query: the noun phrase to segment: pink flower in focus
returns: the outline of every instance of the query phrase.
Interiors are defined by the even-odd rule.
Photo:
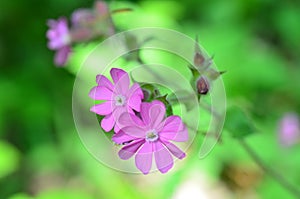
[[[52,50],[57,50],[54,60],[55,64],[58,66],[63,66],[66,62],[71,51],[70,47],[71,39],[68,27],[67,20],[64,18],[59,18],[57,21],[53,20],[49,20],[48,23],[49,29],[46,34],[49,40],[48,44],[48,48]]]
[[[173,159],[171,153],[179,159],[185,158],[185,153],[182,151],[172,143],[169,141],[184,142],[188,140],[188,134],[187,129],[179,116],[172,116],[165,118],[165,105],[161,102],[156,100],[150,103],[142,102],[140,114],[141,118],[131,113],[124,113],[119,117],[119,122],[122,128],[118,133],[114,135],[112,139],[115,143],[121,144],[128,143],[119,152],[119,157],[124,160],[131,158],[135,153],[135,162],[138,169],[144,174],[148,174],[152,165],[152,156],[154,156],[157,167],[161,173],[165,173],[171,169],[173,165]]]
[[[130,88],[130,80],[128,75],[125,71],[116,68],[112,68],[110,72],[111,76],[113,80],[114,84],[111,83],[106,77],[102,75],[97,75],[96,80],[98,85],[91,89],[89,95],[92,99],[99,100],[105,100],[105,102],[94,106],[89,110],[97,114],[105,116],[101,122],[101,126],[106,132],[110,131],[114,127],[116,133],[120,130],[118,120],[121,114],[128,112],[134,114],[133,110],[140,111],[141,102],[143,98],[143,93],[138,83],[134,83]]]
[[[285,116],[281,119],[279,127],[279,138],[280,142],[283,146],[288,147],[293,145],[300,141],[300,125],[298,116],[295,114],[290,113],[285,115],[283,115]]]

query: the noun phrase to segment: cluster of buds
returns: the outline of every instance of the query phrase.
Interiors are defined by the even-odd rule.
[[[180,117],[172,114],[168,114],[167,108],[164,102],[164,96],[160,96],[154,85],[150,90],[151,85],[143,85],[147,88],[142,90],[141,83],[134,82],[130,87],[130,79],[128,73],[121,69],[112,68],[110,72],[113,83],[105,76],[101,75],[97,75],[96,79],[97,85],[91,89],[89,96],[95,100],[104,100],[104,102],[93,106],[91,111],[101,116],[100,122],[103,130],[107,132],[113,133],[112,141],[122,147],[118,154],[121,159],[126,160],[134,156],[136,166],[143,174],[147,174],[151,171],[153,155],[158,170],[162,173],[166,173],[172,168],[174,163],[172,155],[179,159],[183,159],[186,154],[171,142],[186,142],[188,139],[188,133],[187,128]]]
[[[211,88],[211,83],[224,73],[226,72],[224,71],[220,71],[222,72],[217,71],[211,67],[213,62],[213,57],[207,58],[204,55],[199,46],[198,41],[198,37],[196,37],[196,38],[193,63],[195,65],[192,67],[190,67],[193,73],[194,77],[193,81],[196,80],[196,89],[199,95],[206,95],[209,91]]]
[[[91,41],[100,38],[105,38],[110,36],[115,33],[115,28],[111,16],[112,14],[125,11],[129,11],[132,9],[121,9],[110,12],[108,6],[105,2],[101,1],[97,1],[92,9],[79,9],[74,11],[71,16],[71,22],[69,27],[67,18],[61,17],[56,20],[49,20],[48,23],[49,29],[46,34],[48,40],[48,47],[49,49],[57,51],[55,56],[54,61],[57,66],[64,66],[70,54],[73,45],[77,43],[83,43]]]

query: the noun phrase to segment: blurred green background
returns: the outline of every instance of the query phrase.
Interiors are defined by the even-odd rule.
[[[82,7],[91,8],[94,2],[90,0],[64,1],[54,0],[42,1],[28,0],[0,1],[0,92],[0,198],[21,199],[37,198],[42,199],[77,199],[100,198],[115,199],[124,198],[205,198],[209,199],[220,198],[297,198],[259,168],[238,142],[227,131],[223,131],[222,140],[208,157],[202,160],[198,159],[197,155],[200,143],[196,142],[190,148],[184,161],[179,161],[172,171],[164,175],[157,173],[146,176],[121,173],[110,169],[96,161],[84,148],[76,132],[72,116],[72,88],[75,76],[67,70],[55,67],[53,63],[53,52],[47,49],[47,41],[45,37],[47,19],[62,16],[69,17],[74,10]],[[278,142],[278,122],[285,112],[300,112],[300,2],[295,0],[284,1],[274,0],[191,1],[154,1],[148,1],[110,1],[111,9],[122,7],[134,8],[133,12],[120,14],[113,17],[116,26],[123,30],[137,27],[154,26],[175,29],[194,38],[197,33],[201,44],[210,54],[215,54],[214,60],[220,70],[228,71],[223,77],[226,89],[228,104],[241,106],[248,111],[257,128],[258,132],[246,138],[253,150],[271,167],[300,190],[300,177],[299,169],[300,159],[300,145],[284,149]],[[83,61],[75,55],[68,65]]]

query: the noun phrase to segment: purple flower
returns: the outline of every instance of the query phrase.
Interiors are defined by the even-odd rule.
[[[58,21],[53,20],[49,20],[48,23],[49,29],[46,34],[49,40],[48,44],[48,48],[52,50],[57,50],[54,60],[55,64],[59,66],[63,66],[66,62],[71,51],[70,47],[71,39],[68,27],[67,21],[66,19],[62,17],[57,20]]]
[[[95,17],[93,12],[89,9],[78,9],[72,13],[71,19],[72,23],[72,27],[70,31],[71,37],[72,37],[72,41],[77,42],[83,42],[88,41],[94,38],[95,36],[93,30],[94,25],[95,27]]]
[[[111,35],[115,34],[115,30],[113,22],[109,8],[106,2],[102,1],[96,1],[94,8],[95,12],[95,16],[98,22],[96,27],[95,28],[96,32],[99,34],[107,36],[111,36]]]
[[[94,106],[89,110],[97,114],[105,116],[101,122],[101,126],[106,132],[110,131],[114,127],[116,134],[119,130],[118,119],[122,113],[127,112],[134,114],[133,110],[140,111],[141,102],[143,98],[143,93],[138,83],[134,83],[130,88],[130,80],[128,75],[125,71],[116,68],[112,68],[110,72],[114,85],[103,75],[97,75],[96,80],[98,85],[92,88],[89,95],[92,99],[99,100],[105,100],[105,102]]]
[[[79,9],[73,12],[71,19],[72,23],[72,27],[70,31],[71,37],[73,42],[84,42],[92,40],[104,36],[110,36],[115,33],[114,26],[112,21],[111,16],[107,3],[103,1],[96,1],[93,9]]]
[[[95,19],[93,12],[89,9],[78,9],[73,12],[71,17],[72,25],[76,27],[77,26],[86,26],[87,23],[90,23],[94,21]]]
[[[71,53],[71,48],[69,46],[65,46],[61,48],[56,52],[54,60],[54,62],[57,66],[61,66],[65,65],[66,62],[70,53]]]
[[[281,120],[279,126],[279,138],[280,142],[283,146],[288,147],[293,145],[300,141],[300,126],[299,119],[297,115],[292,113],[291,113],[284,115],[284,116]]]
[[[179,159],[185,158],[185,153],[172,143],[169,141],[184,142],[188,140],[188,134],[187,129],[179,116],[171,116],[164,119],[166,113],[165,106],[162,102],[156,100],[150,103],[144,102],[142,103],[139,117],[131,113],[124,113],[119,117],[119,122],[122,128],[119,132],[113,136],[112,140],[117,144],[128,143],[119,152],[119,157],[124,160],[131,158],[135,153],[135,162],[138,169],[144,174],[148,174],[152,165],[152,156],[154,156],[157,167],[161,173],[165,173],[171,169],[173,165],[173,159],[171,153]]]
[[[67,21],[64,17],[60,18],[56,21],[54,20],[50,20],[48,21],[48,25],[50,29],[47,32],[47,37],[49,40],[48,45],[49,49],[53,50],[57,50],[69,45],[71,41]]]

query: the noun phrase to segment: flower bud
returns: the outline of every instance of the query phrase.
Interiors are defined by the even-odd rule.
[[[198,52],[196,52],[194,56],[194,65],[198,67],[202,66],[205,60],[204,56]]]
[[[197,92],[202,95],[206,95],[209,91],[210,87],[208,79],[204,76],[201,76],[197,81],[196,85],[197,87]]]

